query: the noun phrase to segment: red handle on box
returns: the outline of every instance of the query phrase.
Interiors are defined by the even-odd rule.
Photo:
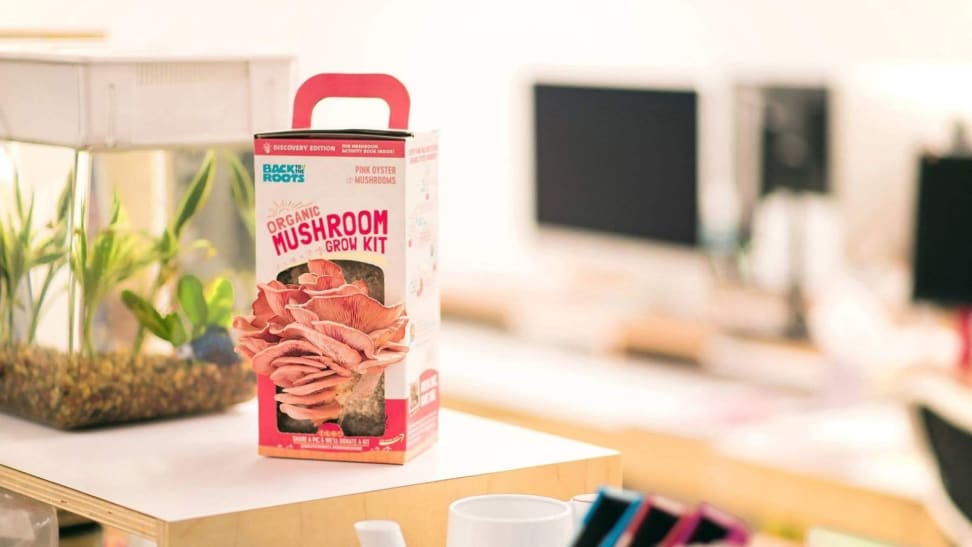
[[[386,74],[325,74],[317,74],[305,81],[298,90],[295,96],[292,129],[310,129],[313,110],[317,103],[327,98],[376,98],[384,100],[389,105],[389,117],[388,128],[393,129],[407,129],[410,106],[410,99],[406,88],[398,79]]]

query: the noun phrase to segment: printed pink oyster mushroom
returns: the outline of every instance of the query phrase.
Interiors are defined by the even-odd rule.
[[[403,360],[409,348],[402,343],[406,332],[407,320],[402,305],[386,306],[369,296],[366,284],[360,281],[347,283],[340,267],[330,261],[319,259],[308,262],[309,272],[299,276],[297,284],[287,284],[274,280],[258,286],[258,295],[252,306],[253,315],[235,317],[233,325],[240,335],[237,352],[250,358],[256,373],[268,376],[283,391],[275,396],[281,411],[294,419],[310,420],[317,424],[341,417],[348,399],[372,396],[385,368]]]

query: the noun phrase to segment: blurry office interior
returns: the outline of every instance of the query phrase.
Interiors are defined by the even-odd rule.
[[[102,28],[110,45],[136,50],[289,52],[297,55],[298,81],[315,72],[389,72],[406,82],[414,96],[412,127],[441,129],[441,276],[443,293],[442,388],[447,405],[623,449],[628,484],[686,499],[710,499],[766,528],[793,534],[810,525],[827,525],[882,539],[931,545],[942,535],[956,542],[971,541],[968,482],[947,479],[972,470],[935,456],[966,446],[972,391],[964,391],[972,358],[972,135],[972,4],[959,0],[774,2],[770,0],[551,2],[258,2],[93,0],[81,3],[42,1],[0,7],[3,27]],[[317,111],[318,126],[381,125],[385,112],[337,100]],[[923,528],[912,515],[928,510],[937,529]],[[893,523],[880,516],[891,507],[908,515]]]

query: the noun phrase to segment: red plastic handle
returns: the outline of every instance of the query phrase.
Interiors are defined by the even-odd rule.
[[[410,106],[410,99],[406,88],[398,79],[386,74],[330,74],[326,73],[313,76],[305,81],[297,91],[294,101],[292,129],[310,129],[313,109],[322,99],[342,97],[353,98],[376,98],[384,100],[389,105],[389,117],[388,128],[393,129],[407,129]]]

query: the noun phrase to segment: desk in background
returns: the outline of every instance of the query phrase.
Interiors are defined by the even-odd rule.
[[[441,382],[444,404],[465,411],[617,449],[622,453],[625,483],[632,488],[654,491],[689,501],[708,500],[764,527],[802,532],[813,526],[826,526],[905,545],[948,545],[925,511],[922,500],[932,478],[917,455],[902,411],[893,405],[870,405],[826,411],[819,409],[815,398],[707,376],[663,361],[585,354],[516,339],[498,330],[448,321],[443,328]]]
[[[512,332],[521,337],[603,355],[635,354],[659,357],[701,368],[715,375],[758,382],[767,385],[811,393],[819,391],[829,381],[827,361],[809,342],[773,339],[762,336],[739,336],[736,332],[770,332],[784,327],[788,318],[788,309],[784,297],[729,286],[715,287],[705,299],[696,294],[688,297],[690,312],[680,315],[658,311],[662,309],[676,309],[678,298],[657,307],[639,305],[637,296],[625,297],[627,293],[638,293],[628,282],[606,283],[604,288],[580,288],[595,286],[597,282],[591,281],[568,288],[555,284],[549,288],[538,282],[526,283],[523,276],[459,275],[444,286],[442,292],[442,309],[445,316],[492,326]],[[730,331],[717,325],[735,325],[737,330]]]

